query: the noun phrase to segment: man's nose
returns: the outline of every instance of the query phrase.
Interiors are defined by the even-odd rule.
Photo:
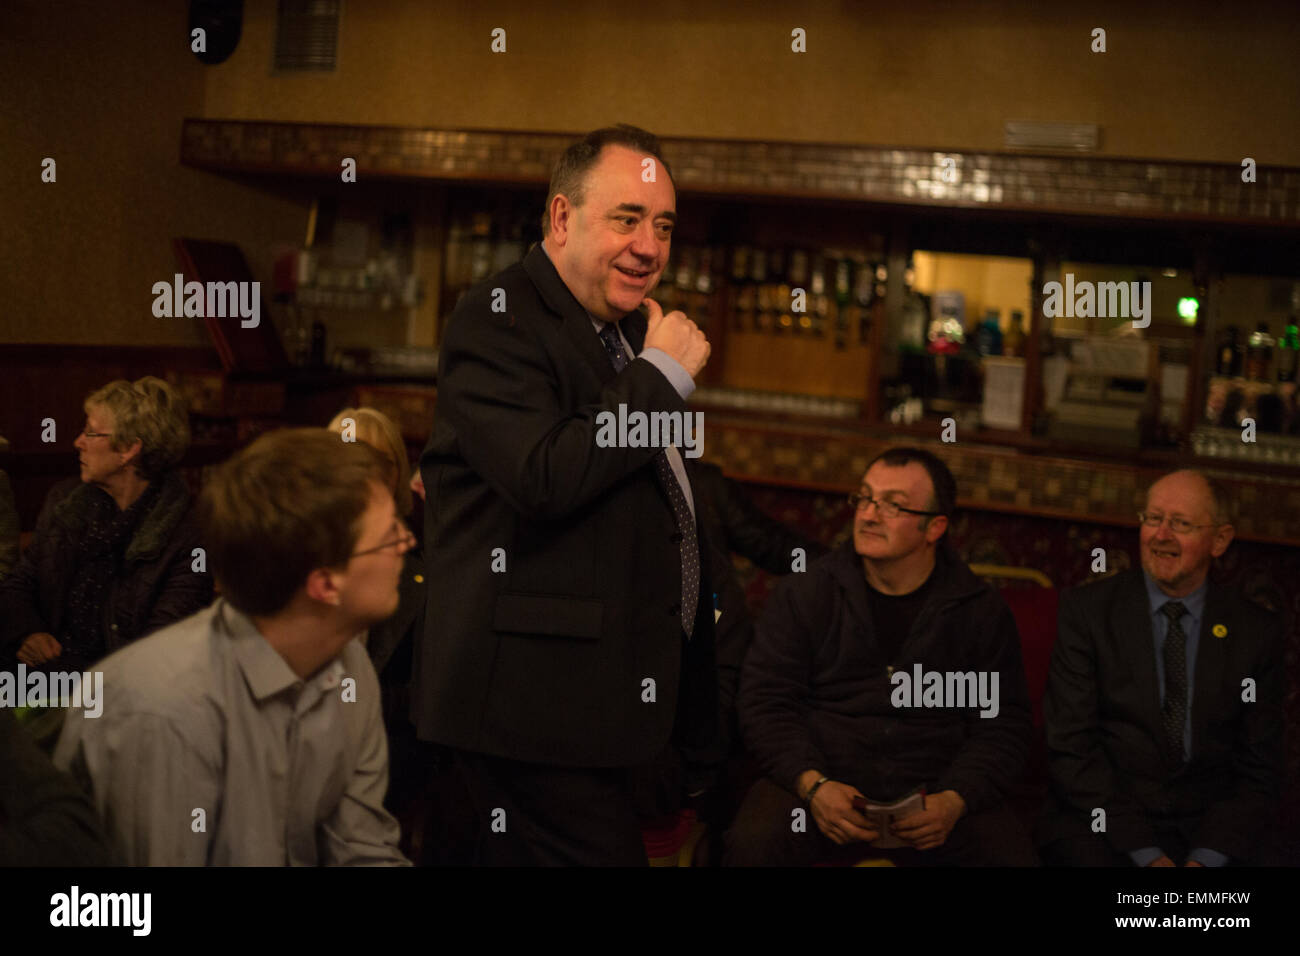
[[[655,234],[654,224],[648,219],[644,219],[633,234],[630,250],[633,254],[643,259],[652,260],[657,258],[660,252],[660,244]]]

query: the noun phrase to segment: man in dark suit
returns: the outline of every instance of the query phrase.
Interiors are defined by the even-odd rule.
[[[1066,865],[1223,865],[1226,861],[1254,862],[1275,811],[1280,782],[1283,675],[1279,618],[1215,584],[1208,576],[1211,561],[1225,552],[1233,537],[1226,491],[1195,471],[1179,471],[1161,478],[1149,490],[1140,533],[1141,568],[1063,593],[1044,707],[1053,798],[1039,835],[1046,861]]]
[[[448,321],[441,348],[438,404],[431,438],[423,454],[429,599],[425,638],[416,653],[413,716],[420,736],[454,748],[481,830],[478,861],[497,864],[645,864],[633,798],[633,769],[657,760],[672,743],[686,764],[685,785],[697,793],[717,757],[718,709],[711,592],[682,453],[632,438],[608,448],[601,431],[610,416],[686,412],[685,400],[710,351],[704,334],[680,311],[664,315],[648,297],[667,262],[675,218],[675,187],[654,135],[624,126],[594,131],[566,151],[555,167],[543,222],[544,240],[514,265],[469,291]]]

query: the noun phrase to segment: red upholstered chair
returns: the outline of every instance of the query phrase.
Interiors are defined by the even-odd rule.
[[[1056,638],[1059,592],[1042,572],[1031,569],[977,564],[970,567],[984,578],[1005,581],[1028,581],[1039,586],[1001,586],[1000,593],[1013,613],[1019,634],[1023,661],[1031,704],[1033,728],[1025,780],[1010,795],[1011,805],[1027,828],[1032,826],[1047,792],[1047,758],[1043,714],[1043,703],[1052,649]]]
[[[643,822],[642,835],[649,863],[653,867],[689,867],[693,865],[694,852],[705,830],[704,825],[698,821],[694,809],[683,809],[672,815],[653,821]]]

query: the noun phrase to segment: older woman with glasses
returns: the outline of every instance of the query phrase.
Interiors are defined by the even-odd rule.
[[[0,587],[0,656],[33,666],[79,672],[126,643],[198,611],[213,600],[212,582],[203,564],[197,525],[191,513],[190,495],[176,469],[189,444],[188,417],[181,401],[165,381],[147,376],[134,382],[116,380],[90,395],[85,402],[86,424],[74,443],[79,455],[80,483],[64,482],[52,489],[39,516],[31,546]]]

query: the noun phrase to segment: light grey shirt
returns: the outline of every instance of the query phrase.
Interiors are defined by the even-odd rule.
[[[299,679],[246,616],[220,598],[209,607],[103,659],[102,716],[88,718],[79,707],[70,711],[53,759],[58,768],[71,771],[91,793],[123,863],[130,865],[410,865],[398,848],[399,826],[382,805],[388,782],[388,758],[377,677],[361,640],[350,640],[337,658],[306,680]]]

